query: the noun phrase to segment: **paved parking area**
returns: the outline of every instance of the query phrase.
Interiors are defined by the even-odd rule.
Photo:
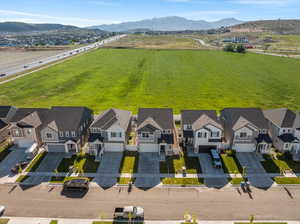
[[[97,170],[97,174],[103,174],[103,176],[97,177],[94,180],[98,185],[104,188],[112,187],[113,186],[118,182],[118,178],[113,176],[118,175],[123,155],[123,153],[121,152],[105,152],[101,161],[100,165]]]
[[[137,177],[135,181],[135,186],[139,187],[140,188],[151,188],[159,184],[160,182],[160,173],[159,154],[157,153],[140,153],[139,155],[138,174],[141,175],[145,175],[142,177]]]
[[[270,178],[264,169],[255,153],[245,152],[238,152],[237,151],[236,156],[242,166],[248,168],[246,169],[249,180],[251,184],[252,185],[259,188],[269,188],[274,183],[272,179]]]
[[[198,157],[203,174],[210,175],[224,175],[224,171],[221,167],[221,169],[214,168],[211,156],[207,153],[199,153]],[[228,180],[225,176],[223,177],[210,177],[204,178],[204,184],[208,187],[216,187],[218,188],[223,187],[228,184]]]
[[[59,165],[62,160],[66,155],[66,153],[47,153],[45,157],[43,159],[39,166],[35,171],[36,172],[53,172]],[[41,183],[50,181],[51,179],[51,177],[47,176],[31,176],[24,181],[24,183],[38,185],[36,184],[41,184]]]
[[[26,159],[25,150],[27,149],[21,148],[13,147],[10,149],[11,151],[6,157],[0,164],[0,179],[1,177],[10,176],[14,176],[10,171],[13,166],[15,165],[19,162],[23,161]]]

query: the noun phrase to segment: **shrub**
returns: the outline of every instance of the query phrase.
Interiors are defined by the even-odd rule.
[[[236,46],[236,52],[239,53],[245,53],[246,51],[246,47],[245,49],[244,45],[240,44]]]
[[[229,52],[234,52],[235,50],[235,49],[233,44],[228,44],[224,47],[224,51]]]

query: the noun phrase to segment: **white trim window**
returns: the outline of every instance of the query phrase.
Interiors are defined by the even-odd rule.
[[[13,136],[16,137],[21,137],[22,135],[21,131],[18,129],[13,129]]]
[[[76,137],[76,132],[74,131],[72,131],[71,134],[72,137]]]
[[[245,132],[241,132],[239,137],[242,138],[247,138],[247,133]]]
[[[211,132],[211,137],[216,138],[220,137],[220,135],[219,131],[215,131],[217,132]]]
[[[111,132],[110,134],[111,138],[121,138],[122,137],[122,133],[120,132]]]
[[[192,125],[190,124],[186,124],[185,126],[184,124],[184,129],[187,130],[192,130]]]
[[[198,138],[207,138],[207,133],[205,132],[198,132]]]
[[[59,135],[60,137],[64,137],[64,133],[61,131],[60,130]]]
[[[69,137],[69,131],[66,131],[65,134],[66,137]]]
[[[52,133],[46,133],[46,138],[48,139],[52,139],[53,135],[52,137]]]
[[[142,132],[141,134],[142,138],[149,138],[150,136],[151,135],[147,132]]]

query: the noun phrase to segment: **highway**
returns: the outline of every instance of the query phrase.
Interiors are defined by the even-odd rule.
[[[19,73],[23,73],[29,70],[33,70],[39,67],[44,66],[50,63],[69,58],[84,52],[90,51],[90,50],[99,48],[105,44],[115,41],[126,36],[127,35],[117,35],[119,36],[114,36],[104,40],[85,46],[75,49],[71,50],[52,56],[36,61],[30,62],[32,63],[22,64],[18,65],[5,70],[0,69],[0,78],[8,77]]]

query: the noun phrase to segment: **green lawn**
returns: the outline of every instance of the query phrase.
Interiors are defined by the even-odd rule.
[[[138,169],[138,161],[139,157],[137,152],[124,152],[124,153],[120,167],[120,173],[137,173]]]
[[[242,173],[242,167],[234,155],[221,154],[222,161],[223,167],[225,173],[229,173],[233,174],[238,173]]]
[[[11,151],[9,149],[12,145],[10,143],[6,142],[2,143],[0,145],[0,162],[5,159],[5,158]]]
[[[52,224],[58,224],[58,221],[57,220],[53,220],[49,223]]]
[[[40,164],[43,160],[45,157],[47,153],[48,152],[41,152],[43,153],[39,153],[31,162],[28,166],[25,171],[28,172],[33,172],[38,168]]]
[[[65,62],[37,72],[2,85],[0,89],[0,105],[14,105],[20,107],[49,107],[53,105],[82,105],[90,107],[97,113],[108,108],[115,107],[129,110],[136,112],[139,107],[172,107],[177,114],[182,109],[222,109],[226,107],[254,107],[271,108],[288,107],[295,110],[300,103],[300,97],[299,93],[300,85],[299,72],[300,60],[249,53],[245,54],[237,54],[220,51],[188,50],[162,50],[130,49],[100,49],[71,59]]]
[[[300,184],[300,177],[278,177],[274,178],[274,181],[278,184]]]
[[[96,172],[98,167],[101,164],[98,162],[96,162],[94,156],[84,155],[74,155],[70,158],[64,158],[59,165],[57,169],[58,172],[67,172],[69,171],[69,167],[74,165],[76,163],[78,167],[82,169],[84,173],[94,173]]]
[[[296,173],[300,173],[300,162],[296,162],[292,160],[292,158],[290,154],[278,154],[277,159],[274,158],[270,155],[264,155],[265,162],[264,160],[262,163],[262,164],[267,172],[272,173],[280,173],[280,169],[284,171],[287,170],[291,170]]]
[[[126,178],[120,177],[122,178],[118,178],[118,184],[121,184],[125,185],[129,184],[129,182],[135,183],[133,182],[135,181],[134,178]]]
[[[201,178],[163,178],[161,179],[162,183],[162,184],[167,185],[203,185],[204,183],[203,179]]]
[[[65,182],[66,181],[67,181],[80,178],[87,178],[85,177],[57,177],[53,176],[51,179],[50,183],[59,184],[61,184]],[[88,178],[90,182],[91,180],[92,182],[93,178]]]
[[[182,173],[182,168],[185,167],[186,167],[186,171],[188,174],[192,174],[201,173],[201,170],[198,158],[188,157],[185,154],[184,156],[180,155],[181,156],[168,156],[165,162],[160,162],[160,172],[163,173],[167,174],[168,173],[172,174],[177,173]]]
[[[243,178],[230,178],[228,179],[230,183],[234,185],[238,185],[243,181],[245,181],[245,179]]]

